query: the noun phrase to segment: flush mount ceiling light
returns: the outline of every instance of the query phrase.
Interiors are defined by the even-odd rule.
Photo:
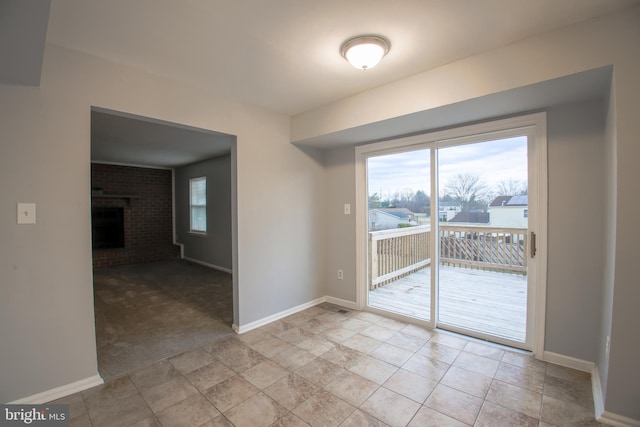
[[[353,66],[358,69],[366,70],[373,67],[386,55],[390,48],[390,44],[388,40],[380,36],[372,35],[365,35],[352,38],[345,41],[340,48],[341,55]]]

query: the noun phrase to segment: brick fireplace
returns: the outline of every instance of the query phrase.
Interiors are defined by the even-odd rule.
[[[94,268],[136,263],[175,258],[179,257],[179,249],[173,243],[172,196],[172,174],[170,170],[99,164],[92,164],[91,170],[92,180],[92,215],[93,261]]]

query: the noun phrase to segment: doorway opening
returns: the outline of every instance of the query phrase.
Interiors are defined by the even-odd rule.
[[[91,175],[93,280],[98,370],[104,379],[113,378],[160,360],[206,344],[233,332],[235,281],[232,270],[236,259],[234,203],[236,199],[234,136],[98,108],[91,108]],[[210,177],[206,197],[212,201],[206,210],[207,233],[192,233],[190,227],[189,180],[193,175]]]
[[[542,349],[545,283],[537,277],[544,278],[546,229],[546,143],[544,114],[526,116],[357,147],[357,198],[363,208],[359,210],[358,245],[360,304],[365,308],[384,311],[416,322],[539,353]]]

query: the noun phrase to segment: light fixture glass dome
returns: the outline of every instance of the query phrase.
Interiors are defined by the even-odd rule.
[[[389,50],[390,46],[389,42],[385,38],[378,36],[358,36],[345,41],[342,45],[340,50],[343,57],[352,64],[355,68],[365,70],[373,67],[380,62]]]

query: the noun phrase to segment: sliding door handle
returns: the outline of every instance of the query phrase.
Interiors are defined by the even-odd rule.
[[[530,235],[530,254],[531,258],[535,257],[537,249],[536,244],[536,234],[533,232],[531,232]]]

